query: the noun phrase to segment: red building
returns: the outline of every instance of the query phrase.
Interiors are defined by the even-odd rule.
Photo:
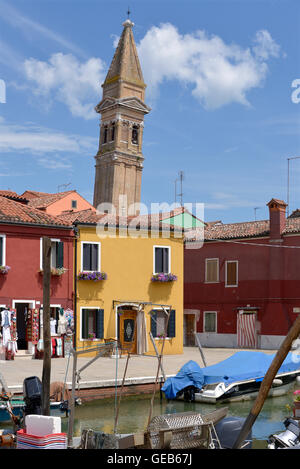
[[[195,241],[195,231],[189,233],[186,238],[185,261],[185,283],[184,292],[185,314],[185,339],[187,345],[190,334],[194,330],[200,333],[199,337],[203,346],[222,347],[235,347],[276,349],[281,343],[300,311],[300,212],[296,211],[286,219],[286,204],[282,201],[273,199],[268,203],[269,211],[269,220],[228,224],[216,223],[207,225],[204,230],[204,242]]]
[[[57,218],[37,209],[31,207],[20,197],[16,195],[14,198],[10,197],[0,196],[0,311],[6,307],[16,310],[16,324],[18,339],[18,350],[32,350],[26,329],[28,327],[27,314],[29,310],[42,308],[43,298],[42,249],[42,237],[48,237],[52,240],[51,263],[52,270],[51,283],[51,314],[53,319],[57,319],[61,307],[73,309],[73,241],[74,237],[72,227]]]

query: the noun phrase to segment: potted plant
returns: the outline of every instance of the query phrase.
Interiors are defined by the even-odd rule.
[[[0,274],[4,274],[3,275],[7,274],[10,269],[10,266],[6,266],[2,265],[1,267],[0,265]]]
[[[294,401],[294,417],[299,418],[300,418],[300,389],[293,391]]]
[[[171,273],[161,273],[157,274],[153,274],[151,278],[151,281],[154,282],[164,282],[162,283],[168,282],[172,282],[177,281],[177,276]]]
[[[54,276],[60,276],[64,274],[67,270],[67,269],[63,267],[57,268],[52,267],[51,270],[51,275]],[[43,274],[43,269],[42,269],[39,271],[42,276]]]
[[[86,272],[82,271],[77,275],[77,279],[80,280],[88,280],[97,281],[106,280],[107,278],[107,274],[103,272],[91,271],[93,272]]]

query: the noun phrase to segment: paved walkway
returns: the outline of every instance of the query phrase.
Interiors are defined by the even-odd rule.
[[[116,385],[116,375],[117,377],[117,385],[121,384],[126,363],[126,357],[119,358],[101,357],[80,373],[80,385],[81,389],[88,388],[107,387]],[[39,360],[19,357],[12,361],[0,361],[0,370],[11,392],[21,393],[23,389],[23,380],[28,377],[33,376],[37,376],[42,379],[43,360]],[[157,371],[158,361],[156,357],[139,356],[132,356],[128,364],[127,377],[125,384],[145,384],[155,382],[155,379]],[[204,366],[202,360],[198,347],[185,347],[183,354],[177,355],[165,355],[163,358],[163,367],[166,376],[176,375],[182,365],[191,360],[196,361],[201,367]],[[72,377],[73,359],[63,358],[55,358],[51,360],[51,382],[56,381],[67,382],[70,388]],[[204,348],[203,351],[207,366],[211,365],[223,360],[235,353],[238,349],[212,348]],[[83,356],[78,359],[78,370],[92,359]],[[275,350],[263,351],[267,353],[275,353]]]

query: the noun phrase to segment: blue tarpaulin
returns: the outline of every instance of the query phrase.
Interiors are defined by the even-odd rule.
[[[188,386],[193,386],[200,389],[207,384],[223,382],[227,385],[233,382],[251,379],[260,379],[264,377],[276,354],[267,354],[262,352],[240,351],[230,357],[217,364],[202,368],[194,361],[189,361],[183,366],[175,377],[171,377],[167,379],[162,389],[167,399],[174,399],[182,390]],[[300,370],[300,356],[290,352],[284,361],[277,374]]]

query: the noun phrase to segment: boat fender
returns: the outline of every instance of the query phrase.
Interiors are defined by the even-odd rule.
[[[282,386],[283,385],[283,381],[281,379],[275,378],[272,383],[272,387]]]
[[[14,445],[15,441],[15,435],[13,434],[4,434],[0,435],[0,447],[10,447]]]

